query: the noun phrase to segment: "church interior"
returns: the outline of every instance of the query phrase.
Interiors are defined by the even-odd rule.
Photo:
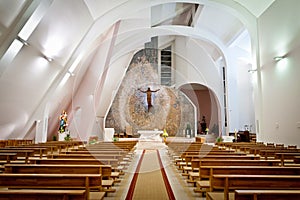
[[[300,66],[300,30],[299,15],[300,0],[85,0],[0,0],[0,199],[94,199],[197,199],[201,200],[300,199],[300,86],[299,82]]]

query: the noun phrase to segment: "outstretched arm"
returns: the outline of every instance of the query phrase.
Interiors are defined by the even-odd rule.
[[[148,92],[146,91],[144,91],[139,88],[138,89],[138,90],[144,93]]]
[[[156,92],[160,90],[161,89],[158,89],[156,90],[150,92]]]

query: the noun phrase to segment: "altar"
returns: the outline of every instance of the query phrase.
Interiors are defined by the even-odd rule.
[[[139,130],[136,132],[140,134],[140,140],[149,140],[154,141],[152,140],[156,141],[160,141],[162,140],[160,136],[161,133],[162,135],[163,131],[161,130]]]

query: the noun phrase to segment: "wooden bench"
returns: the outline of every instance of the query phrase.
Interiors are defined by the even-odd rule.
[[[52,200],[54,199],[59,200],[67,200],[65,199],[72,200],[81,200],[86,199],[86,191],[84,190],[57,190],[51,189],[53,190],[47,189],[11,189],[7,190],[0,190],[0,200],[16,199],[29,200],[35,199]],[[97,199],[103,199],[104,195],[100,196],[99,195]]]
[[[224,159],[219,159],[215,160],[209,159],[198,159],[196,160],[192,160],[194,167],[198,167],[198,168],[206,166],[212,167],[215,166],[242,166],[279,166],[280,162],[280,160],[250,160],[232,159],[228,160]],[[209,186],[209,182],[207,181],[205,182],[197,183],[196,179],[201,178],[200,176],[201,170],[200,173],[194,173],[190,172],[189,176],[190,180],[189,182],[194,184],[194,186],[199,185],[199,188],[194,190],[196,192],[203,192],[202,189],[198,189],[201,188],[208,188]]]
[[[86,189],[86,199],[89,199],[90,191],[92,189],[99,191],[101,191],[102,186],[101,179],[102,179],[101,174],[7,174],[3,173],[5,174],[0,174],[0,187],[4,188],[23,189],[33,189],[31,188],[40,189]]]
[[[35,156],[35,154],[38,154],[41,159],[45,154],[45,157],[48,153],[49,149],[44,147],[26,147],[14,146],[10,146],[12,147],[0,148],[0,151],[5,150],[33,150],[34,152],[33,156]]]
[[[197,166],[279,166],[281,161],[277,159],[278,160],[253,160],[231,159],[200,159],[199,161],[198,159],[199,165]],[[197,160],[193,160],[196,161],[197,163]]]
[[[120,155],[124,155],[128,154],[128,151],[120,150],[96,150],[98,149],[92,150],[84,150],[72,149],[71,151],[63,152],[61,153],[70,154],[103,154]]]
[[[98,159],[115,159],[119,161],[121,161],[123,157],[122,155],[104,154],[95,154],[91,153],[93,154],[56,154],[48,155],[48,158],[59,159],[93,159],[91,158]]]
[[[228,154],[229,155],[224,154],[226,155],[208,155],[204,157],[198,156],[187,156],[186,158],[186,162],[179,163],[179,169],[181,169],[183,170],[183,174],[185,174],[191,171],[199,171],[199,169],[200,163],[198,164],[195,163],[198,159],[199,163],[201,159],[205,159],[218,160],[218,159],[225,160],[259,160],[260,157],[258,156],[246,156],[248,155],[243,156]],[[186,164],[186,163],[190,163],[190,166]],[[192,163],[193,161],[193,165]]]
[[[213,175],[211,183],[212,191],[220,190],[224,191],[220,193],[210,192],[207,193],[207,199],[212,200],[216,199],[216,194],[224,194],[217,197],[217,200],[223,199],[228,200],[229,198],[229,191],[241,189],[289,189],[300,190],[300,175]]]
[[[28,145],[16,146],[8,146],[5,148],[22,148],[37,149],[41,149],[39,148],[45,149],[46,147],[47,151],[47,155],[48,153],[53,154],[54,152],[58,152],[58,148],[57,146],[44,143],[42,144],[32,144]]]
[[[235,200],[247,200],[251,199],[256,200],[264,200],[268,199],[273,200],[294,199],[300,199],[300,190],[235,190],[234,195],[235,193]]]
[[[270,158],[268,157],[275,158],[277,152],[278,153],[300,153],[300,150],[298,149],[275,149],[271,150],[260,150],[260,156],[265,157],[265,159],[266,159]]]
[[[116,190],[112,188],[114,184],[116,177],[112,177],[112,169],[110,165],[66,165],[62,163],[63,164],[39,164],[41,165],[33,164],[28,164],[24,165],[20,164],[6,164],[5,167],[5,173],[18,173],[45,174],[101,174],[102,176],[102,188],[103,186],[105,192],[115,192]]]
[[[2,161],[6,161],[3,163],[9,163],[13,160],[16,160],[17,158],[17,153],[0,153],[0,160]]]
[[[65,149],[67,150],[72,149],[79,146],[83,145],[83,142],[81,141],[49,141],[45,143],[40,143],[37,145],[48,146],[57,146],[59,152],[60,152]]]
[[[300,156],[300,152],[292,152],[294,153],[288,152],[289,153],[285,152],[281,152],[279,153],[275,153],[275,159],[280,159],[281,161],[281,165],[284,166],[287,160],[287,159],[291,159],[287,161],[294,162],[296,163],[294,159],[296,155],[297,156]]]
[[[24,157],[25,164],[26,163],[30,162],[29,161],[29,157],[34,155],[34,150],[27,149],[23,150],[19,149],[10,149],[12,150],[8,149],[10,150],[0,150],[0,153],[16,153],[16,155],[18,158],[19,159],[20,157]]]
[[[200,190],[203,188],[207,189],[209,187],[211,192],[212,190],[212,186],[210,183],[212,179],[213,175],[226,174],[233,174],[254,175],[299,175],[300,173],[300,167],[291,167],[269,166],[200,166],[200,168],[199,177],[201,181],[197,181],[197,185],[200,187],[196,190]]]
[[[294,156],[294,163],[299,164],[300,164],[300,156]]]
[[[31,164],[67,164],[65,165],[72,164],[90,164],[95,165],[93,164],[100,165],[111,165],[113,169],[118,167],[118,160],[116,159],[92,159],[94,158],[88,159],[33,159],[33,158],[29,160]]]
[[[21,139],[11,139],[7,140],[0,140],[0,147],[13,146],[17,146],[21,145],[32,144],[33,142],[33,140]]]

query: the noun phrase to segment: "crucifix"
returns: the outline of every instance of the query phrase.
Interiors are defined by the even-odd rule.
[[[151,90],[149,86],[148,89],[145,91],[144,91],[139,88],[137,89],[143,93],[146,93],[147,97],[148,113],[149,111],[152,106],[152,93],[155,92],[159,91],[160,89],[155,90]]]

